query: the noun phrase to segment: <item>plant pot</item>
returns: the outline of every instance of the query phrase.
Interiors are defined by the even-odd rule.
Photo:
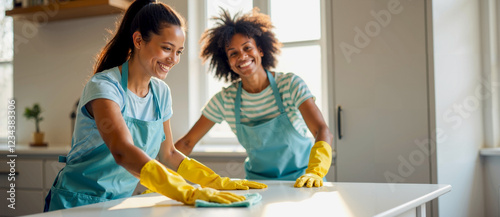
[[[34,146],[47,146],[47,143],[44,143],[44,133],[42,132],[34,132],[33,135],[33,142],[29,145]]]

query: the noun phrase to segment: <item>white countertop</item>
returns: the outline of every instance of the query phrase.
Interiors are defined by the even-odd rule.
[[[441,184],[397,184],[375,183],[344,183],[328,182],[319,188],[293,188],[294,181],[261,181],[269,185],[268,189],[259,189],[242,191],[230,191],[239,194],[259,192],[262,196],[262,202],[247,208],[197,208],[180,203],[156,193],[135,196],[128,198],[116,200],[69,209],[33,215],[38,217],[47,216],[55,217],[60,216],[80,216],[84,217],[93,216],[121,217],[134,216],[151,216],[155,217],[166,216],[176,216],[191,217],[208,216],[212,217],[225,216],[302,216],[306,217],[327,216],[394,216],[405,212],[428,202],[450,191],[452,186]]]

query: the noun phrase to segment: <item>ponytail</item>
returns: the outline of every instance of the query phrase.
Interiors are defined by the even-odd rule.
[[[149,42],[152,33],[159,34],[161,29],[173,25],[177,25],[184,29],[185,24],[183,19],[177,12],[167,5],[162,3],[156,3],[156,0],[135,0],[127,10],[121,22],[117,27],[117,31],[113,37],[105,46],[97,57],[96,63],[94,66],[94,74],[120,65],[127,61],[134,49],[133,39],[132,36],[135,31],[140,31],[143,40]]]

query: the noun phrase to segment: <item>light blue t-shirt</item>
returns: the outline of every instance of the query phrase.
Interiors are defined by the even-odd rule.
[[[95,74],[86,84],[80,99],[78,106],[74,133],[72,139],[72,148],[67,157],[67,162],[77,158],[77,157],[89,152],[98,147],[105,144],[97,129],[95,121],[86,110],[85,105],[93,100],[102,98],[111,100],[117,103],[121,109],[122,115],[145,121],[152,121],[157,120],[157,116],[158,112],[155,105],[155,100],[153,96],[153,91],[158,100],[158,104],[162,115],[160,118],[163,122],[169,120],[172,115],[172,105],[170,89],[164,81],[156,78],[151,78],[150,89],[147,95],[143,98],[139,97],[129,90],[125,93],[121,85],[121,75],[118,66]],[[127,107],[124,103],[126,99]]]

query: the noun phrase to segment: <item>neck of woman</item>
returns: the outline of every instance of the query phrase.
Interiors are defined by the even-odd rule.
[[[269,86],[270,83],[267,77],[267,74],[265,70],[262,70],[255,74],[254,76],[246,78],[242,78],[242,88],[249,93],[258,93],[262,91]]]
[[[148,94],[149,90],[149,85],[151,77],[145,73],[143,68],[140,63],[133,58],[130,58],[129,62],[128,83],[128,89],[138,96],[140,97],[144,97]]]

